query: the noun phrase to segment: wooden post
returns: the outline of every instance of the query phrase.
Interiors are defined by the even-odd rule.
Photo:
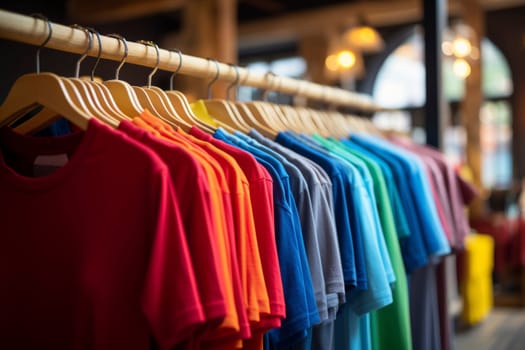
[[[307,75],[306,79],[319,84],[327,84],[328,80],[325,75],[325,60],[328,54],[329,48],[329,41],[327,37],[323,32],[318,34],[312,34],[301,37],[299,44],[299,54],[305,59],[307,66]]]
[[[466,149],[467,163],[472,172],[474,184],[479,188],[482,188],[481,177],[482,166],[481,153],[480,130],[480,120],[479,118],[481,106],[483,101],[481,68],[481,52],[479,60],[470,60],[471,72],[465,82],[465,96],[460,106],[461,124],[466,128],[467,142]],[[484,12],[480,5],[478,0],[464,0],[463,4],[464,8],[464,22],[473,29],[476,34],[472,45],[477,47],[481,50],[481,39],[484,35]],[[470,206],[470,215],[473,217],[478,217],[484,214],[483,196],[479,196]]]
[[[329,41],[326,33],[319,33],[317,34],[311,34],[302,36],[299,42],[299,54],[305,59],[307,67],[307,73],[304,79],[313,82],[321,84],[329,84],[330,82],[325,73],[325,60],[329,52]],[[314,107],[318,105],[318,102],[309,100],[311,101],[306,101],[307,105]]]
[[[184,20],[183,39],[184,45],[182,48],[183,52],[191,55],[215,59],[219,61],[236,64],[237,62],[237,33],[236,4],[236,0],[201,0],[197,1],[188,1],[184,11]],[[211,74],[209,79],[204,79],[184,78],[185,86],[184,90],[195,99],[207,98],[207,87],[215,75]],[[227,83],[218,81],[212,85],[213,98],[225,98]],[[214,70],[215,66],[212,60],[208,63]]]

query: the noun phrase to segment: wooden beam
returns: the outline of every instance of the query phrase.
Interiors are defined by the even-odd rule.
[[[188,2],[185,0],[108,0],[103,1],[83,0],[69,0],[67,3],[68,16],[75,21],[87,23],[106,23],[146,16],[164,12],[175,11],[180,9]]]
[[[246,48],[266,42],[282,42],[286,40],[297,40],[301,37],[312,35],[350,26],[356,23],[358,15],[364,17],[371,25],[400,23],[417,20],[422,17],[418,0],[404,0],[402,1],[379,1],[326,6],[319,9],[298,12],[287,15],[274,17],[266,19],[247,22],[239,24],[239,46]]]
[[[239,24],[239,47],[248,48],[260,46],[267,44],[294,41],[298,41],[302,37],[340,29],[355,24],[358,16],[362,16],[370,25],[379,27],[418,22],[422,20],[423,13],[420,1],[414,0],[400,0],[396,1],[382,1],[347,3],[323,7],[315,10],[299,11],[291,14],[247,22]],[[495,9],[525,5],[525,0],[480,0],[483,9]],[[462,0],[449,0],[447,6],[449,15],[460,15],[469,11]]]

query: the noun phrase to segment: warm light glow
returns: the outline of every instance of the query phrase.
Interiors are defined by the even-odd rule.
[[[459,37],[455,39],[454,39],[453,43],[452,43],[454,56],[462,58],[466,57],[470,54],[472,50],[472,46],[469,40],[463,37]]]
[[[458,77],[463,78],[463,79],[468,77],[469,76],[471,72],[471,68],[469,64],[466,60],[462,59],[456,59],[453,64],[453,71]]]
[[[325,64],[328,70],[332,72],[336,72],[338,69],[338,59],[337,55],[333,54],[330,54],[325,60]]]
[[[442,52],[447,56],[452,56],[454,53],[453,46],[451,42],[449,41],[444,41],[442,44]]]
[[[361,26],[350,29],[344,35],[345,40],[349,45],[358,49],[364,52],[376,52],[382,50],[384,46],[383,40],[378,32],[373,28],[369,26]]]
[[[472,50],[470,54],[470,58],[472,58],[473,60],[477,60],[481,57],[479,56],[480,54],[479,49],[473,45]]]
[[[353,67],[355,65],[356,61],[356,57],[355,53],[349,50],[344,50],[337,53],[337,62],[339,66],[343,69],[349,69]]]

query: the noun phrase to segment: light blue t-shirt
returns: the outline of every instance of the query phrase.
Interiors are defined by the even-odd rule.
[[[423,166],[418,158],[411,154],[391,144],[384,140],[374,136],[353,135],[351,139],[371,150],[385,159],[386,157],[396,159],[403,168],[406,175],[405,181],[409,181],[410,185],[409,187],[412,198],[415,204],[415,213],[418,218],[420,225],[420,230],[423,240],[426,253],[428,258],[445,255],[450,253],[450,246],[440,222],[436,207],[431,192],[429,181],[425,174]]]

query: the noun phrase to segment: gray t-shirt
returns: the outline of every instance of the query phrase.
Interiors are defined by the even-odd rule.
[[[312,161],[281,145],[268,139],[261,135],[257,131],[252,130],[249,135],[256,139],[263,144],[280,154],[297,167],[304,176],[308,185],[314,218],[314,231],[317,235],[319,248],[322,264],[330,320],[335,318],[338,307],[345,302],[345,288],[335,221],[332,188],[331,182],[325,171]]]
[[[301,171],[284,157],[262,143],[257,137],[250,134],[254,140],[252,145],[270,154],[280,161],[289,175],[292,194],[298,210],[303,237],[315,295],[316,302],[321,322],[328,319],[328,315],[327,298],[325,288],[325,281],[323,272],[317,232],[309,189],[306,181]]]
[[[309,191],[313,212],[314,228],[313,232],[317,235],[323,273],[324,278],[328,316],[321,324],[317,325],[310,330],[307,344],[297,345],[296,349],[324,350],[334,348],[334,337],[335,321],[339,307],[345,303],[345,287],[335,221],[332,187],[331,179],[322,168],[309,159],[261,135],[255,131],[251,131],[250,136],[281,155],[297,167],[305,178]]]

